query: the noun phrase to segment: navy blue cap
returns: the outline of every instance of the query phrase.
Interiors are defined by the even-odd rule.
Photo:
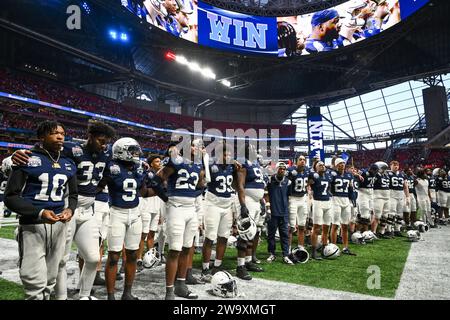
[[[311,25],[314,27],[340,16],[337,10],[333,9],[327,9],[314,13],[311,20]]]

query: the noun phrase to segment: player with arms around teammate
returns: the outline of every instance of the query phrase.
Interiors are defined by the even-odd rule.
[[[140,162],[139,157],[141,153],[141,149],[138,143],[133,138],[121,138],[115,142],[112,148],[112,161],[108,162],[103,175],[102,180],[98,183],[97,190],[99,193],[107,185],[111,203],[110,212],[110,221],[108,231],[108,257],[106,265],[106,276],[108,300],[115,300],[114,292],[117,269],[117,265],[123,245],[125,246],[126,252],[125,281],[122,300],[138,300],[138,298],[133,296],[131,291],[136,271],[137,259],[137,252],[141,240],[142,224],[139,208],[140,197],[148,197],[156,195],[152,190],[147,188],[145,184],[146,176]]]
[[[440,206],[442,211],[443,219],[448,222],[449,218],[450,198],[450,171],[447,173],[444,169],[440,169],[438,178],[436,180],[438,200],[438,202]]]
[[[37,136],[40,141],[29,153],[30,158],[26,165],[14,166],[5,191],[5,205],[19,215],[19,259],[20,277],[24,287],[26,300],[48,300],[55,285],[59,264],[63,255],[67,229],[66,222],[70,221],[77,205],[77,190],[76,167],[73,161],[65,156],[61,151],[64,141],[65,133],[64,126],[54,121],[44,121],[38,126]],[[66,207],[64,197],[68,187],[68,207]]]
[[[166,205],[166,230],[168,238],[169,248],[169,252],[166,261],[166,300],[172,300],[177,296],[189,299],[196,299],[199,297],[190,291],[186,284],[186,276],[188,265],[188,258],[198,226],[198,221],[195,204],[196,197],[198,196],[198,190],[202,188],[205,183],[204,178],[204,172],[201,158],[202,154],[200,150],[191,144],[191,153],[181,155],[176,146],[169,146],[170,156],[163,160],[163,167],[156,176],[160,178],[159,184],[161,181],[167,181],[167,195],[169,199]]]
[[[211,164],[209,169],[211,177],[207,185],[207,191],[205,199],[204,224],[205,222],[205,240],[203,246],[202,278],[209,283],[212,275],[221,270],[221,266],[227,245],[227,241],[230,235],[233,219],[232,207],[233,203],[233,192],[234,194],[233,184],[236,180],[235,178],[237,167],[231,163],[231,153],[226,150],[227,146],[225,143],[223,149],[222,162],[215,161]],[[211,256],[212,244],[217,238],[216,255],[213,269],[209,271],[209,263]]]
[[[309,173],[308,184],[312,190],[313,204],[313,230],[311,239],[312,245],[312,258],[316,260],[322,260],[317,249],[317,239],[321,226],[322,228],[322,242],[324,248],[328,243],[328,234],[329,226],[332,221],[332,210],[330,189],[332,177],[326,170],[325,164],[321,161],[317,161],[313,166],[314,172]]]
[[[338,157],[335,162],[336,171],[332,171],[331,192],[333,196],[332,200],[333,204],[333,213],[331,237],[332,243],[337,244],[337,233],[338,227],[340,224],[343,243],[344,247],[342,251],[343,254],[356,255],[348,249],[348,228],[351,216],[351,208],[350,199],[353,194],[353,175],[345,171],[345,161]]]
[[[305,228],[308,216],[308,212],[307,189],[309,170],[306,166],[306,159],[303,155],[298,158],[296,167],[292,167],[288,169],[288,179],[292,182],[291,193],[289,197],[289,245],[292,241],[292,235],[295,230],[296,224],[297,226],[298,247],[304,248],[305,244]]]
[[[100,236],[99,227],[94,214],[94,206],[96,194],[96,187],[100,179],[107,162],[111,159],[111,152],[107,149],[111,140],[115,135],[115,130],[110,126],[101,122],[93,122],[88,125],[87,143],[78,143],[68,142],[64,143],[63,154],[73,160],[77,167],[76,171],[78,186],[78,202],[74,217],[69,225],[64,257],[61,262],[55,291],[57,300],[67,300],[67,278],[66,265],[70,255],[72,240],[74,240],[78,249],[80,258],[84,260],[84,265],[80,275],[80,293],[79,295],[81,299],[89,297],[97,272],[97,264],[100,258],[99,251]],[[12,159],[15,164],[27,164],[29,158],[27,154],[30,151],[22,151],[18,150],[13,154]]]

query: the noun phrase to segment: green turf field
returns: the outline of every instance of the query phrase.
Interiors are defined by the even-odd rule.
[[[307,264],[287,265],[281,262],[281,249],[279,244],[277,248],[278,259],[272,264],[265,261],[268,256],[267,249],[267,243],[263,240],[258,248],[257,256],[262,262],[265,272],[259,273],[251,273],[254,277],[324,288],[347,291],[383,297],[394,297],[400,280],[410,247],[410,243],[403,238],[398,238],[390,240],[378,240],[374,243],[361,246],[350,245],[350,249],[358,255],[356,257],[344,255],[335,260],[325,260],[319,261],[309,260]],[[371,274],[367,273],[368,267],[374,265],[379,266],[381,273],[380,289],[367,289],[367,279]],[[234,271],[236,264],[236,251],[232,249],[227,251],[223,264],[226,268]],[[201,268],[201,254],[196,254],[194,258],[194,267]]]
[[[24,298],[24,292],[21,285],[8,281],[4,280],[0,278],[0,300],[23,300]]]
[[[350,249],[358,256],[342,256],[335,260],[310,261],[305,264],[298,264],[294,266],[285,265],[281,261],[281,247],[277,246],[278,259],[270,264],[264,260],[268,257],[267,248],[267,242],[263,239],[258,249],[258,257],[262,262],[265,272],[259,273],[251,273],[254,277],[324,288],[347,291],[383,297],[394,297],[409,252],[410,244],[404,237],[390,240],[378,240],[373,244],[368,244],[364,246],[350,245]],[[0,299],[22,299],[20,286],[3,281],[0,284]],[[367,289],[367,280],[370,275],[367,271],[368,267],[374,265],[379,266],[381,273],[380,289]],[[224,263],[225,268],[234,271],[236,264],[236,250],[228,247]],[[0,238],[14,239],[14,227],[2,227],[0,231]],[[196,254],[194,258],[194,268],[201,268],[201,254]],[[6,286],[12,286],[11,290]]]
[[[0,238],[13,239],[14,239],[14,231],[16,227],[12,226],[5,226],[0,228]]]

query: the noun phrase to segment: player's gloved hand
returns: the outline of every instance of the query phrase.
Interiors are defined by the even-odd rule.
[[[241,205],[240,213],[240,217],[243,219],[249,217],[249,211],[245,204],[243,205]]]
[[[14,152],[11,158],[12,162],[16,165],[27,165],[29,158],[29,156],[32,152],[29,150],[18,150]]]

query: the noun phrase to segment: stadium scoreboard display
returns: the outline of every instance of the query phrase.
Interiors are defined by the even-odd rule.
[[[177,0],[173,1],[155,0],[121,0],[121,4],[140,18],[177,37],[209,47],[248,55],[252,54],[259,55],[285,57],[299,56],[338,49],[377,35],[412,15],[430,1],[428,0],[375,0],[367,2],[363,0],[352,0],[328,9],[297,16],[277,17],[266,17],[249,15],[218,8],[201,1],[191,0]]]

